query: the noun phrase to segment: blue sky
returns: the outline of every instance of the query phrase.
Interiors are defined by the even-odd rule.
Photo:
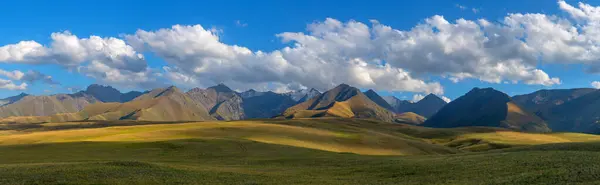
[[[151,32],[161,29],[168,29],[175,25],[200,25],[207,30],[214,29],[222,44],[242,46],[254,52],[258,51],[271,52],[287,46],[293,47],[293,43],[283,43],[281,38],[275,35],[286,32],[300,32],[307,33],[307,25],[322,22],[327,18],[332,18],[345,23],[351,20],[369,25],[371,19],[397,30],[408,31],[432,16],[439,15],[453,24],[459,18],[475,21],[482,18],[492,22],[502,21],[509,13],[538,13],[550,16],[554,15],[570,19],[574,23],[579,23],[567,11],[561,10],[556,1],[415,1],[345,1],[341,3],[337,1],[193,1],[99,1],[95,2],[81,1],[65,1],[22,0],[5,2],[0,7],[0,22],[4,23],[0,31],[0,47],[31,40],[48,47],[52,44],[51,34],[67,31],[81,38],[86,38],[92,35],[119,38],[132,45],[125,37],[134,34],[139,30]],[[592,61],[564,64],[570,61],[545,63],[541,62],[532,67],[542,70],[550,76],[560,78],[560,84],[545,85],[535,84],[526,84],[520,81],[515,84],[502,82],[498,83],[481,81],[478,77],[467,78],[455,83],[442,75],[433,74],[417,75],[411,74],[412,78],[422,80],[426,83],[439,83],[443,88],[443,95],[453,100],[474,87],[493,87],[511,95],[527,93],[544,88],[562,88],[591,87],[592,82],[598,80],[598,75],[584,72],[584,68]],[[28,83],[27,88],[18,90],[0,89],[0,98],[24,92],[34,94],[43,94],[66,93],[71,88],[83,88],[92,83],[98,83],[116,86],[123,90],[142,90],[148,86],[125,84],[122,80],[118,83],[88,75],[75,67],[40,61],[28,63],[7,60],[0,64],[0,69],[7,71],[19,70],[24,72],[32,70],[51,77],[53,81],[61,84],[50,84],[40,80],[25,81],[13,80],[15,84]],[[152,48],[143,50],[134,47],[137,53],[143,54],[148,67],[153,73],[164,73],[163,66],[180,67],[184,72],[187,65],[178,66],[164,57],[164,52],[156,51]],[[425,94],[430,92],[411,89],[404,91],[402,86],[387,89],[385,85],[363,85],[349,83],[363,89],[377,88],[382,95],[394,95],[400,98],[411,99],[414,94]],[[182,85],[177,80],[171,81],[161,78],[155,78],[154,80],[187,88],[195,86],[205,87],[213,81],[191,80]],[[236,81],[236,77],[218,77],[232,81],[234,88],[244,89],[246,81]],[[600,6],[600,1],[582,1],[592,6]],[[579,1],[565,1],[576,8]],[[308,86],[307,80],[303,80],[301,85]],[[195,74],[194,78],[201,78],[206,76]],[[411,72],[409,68],[402,69]]]

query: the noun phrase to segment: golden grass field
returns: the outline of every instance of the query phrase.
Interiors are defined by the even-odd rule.
[[[215,121],[178,123],[129,121],[118,121],[58,122],[38,124],[0,124],[0,184],[283,184],[533,184],[596,183],[600,166],[589,162],[600,160],[596,152],[600,150],[600,136],[574,133],[522,133],[499,128],[476,127],[445,129],[428,128],[404,124],[394,124],[366,119],[320,118],[319,119]]]
[[[95,122],[62,122],[37,124],[35,128],[18,131],[8,131],[0,132],[0,145],[19,145],[49,143],[80,142],[149,142],[188,139],[239,139],[271,144],[283,145],[334,152],[343,152],[367,155],[409,155],[457,153],[463,150],[468,151],[475,146],[479,146],[474,150],[481,150],[482,145],[500,145],[504,147],[533,145],[555,143],[600,141],[600,136],[580,133],[526,133],[494,128],[461,128],[439,129],[421,127],[402,124],[392,124],[371,120],[332,118],[321,118],[319,119],[270,120],[233,121],[227,122],[217,121],[159,124],[119,126],[119,122],[114,122],[110,127],[98,128],[84,128],[94,126]],[[52,129],[50,128],[73,128],[71,129]],[[487,150],[496,148],[484,148]]]

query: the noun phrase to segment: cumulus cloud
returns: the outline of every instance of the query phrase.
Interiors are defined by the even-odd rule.
[[[343,37],[354,37],[355,31],[336,39],[323,35],[325,25],[315,24],[310,26],[313,35],[305,35],[301,33],[284,33],[277,35],[285,42],[293,42],[292,46],[270,52],[254,51],[244,47],[235,45],[228,45],[220,42],[218,35],[200,25],[188,26],[176,25],[169,29],[162,29],[155,31],[138,30],[135,35],[130,35],[126,37],[129,43],[141,50],[150,50],[167,61],[171,66],[164,67],[168,78],[180,80],[186,82],[194,82],[205,86],[216,83],[237,84],[243,84],[247,86],[263,85],[268,83],[281,89],[283,85],[289,88],[304,86],[326,90],[339,84],[346,83],[365,88],[384,90],[443,93],[441,85],[435,82],[427,82],[412,77],[408,71],[380,63],[361,50],[358,44],[338,42],[334,41]],[[352,31],[353,27],[343,28]],[[355,30],[359,32],[369,30]]]
[[[597,89],[600,89],[600,81],[593,81],[591,84],[591,86]]]
[[[375,24],[373,29],[378,38],[376,43],[383,58],[392,66],[409,70],[415,73],[424,74],[432,74],[444,76],[449,76],[452,81],[457,82],[466,78],[473,78],[492,83],[499,83],[504,80],[533,84],[552,85],[560,83],[560,79],[550,76],[542,70],[536,68],[537,62],[537,52],[525,42],[510,28],[503,24],[493,24],[484,20],[474,21],[459,19],[453,24],[441,16],[434,16],[409,31],[396,30],[388,26]]]
[[[48,84],[55,85],[60,84],[52,79],[52,76],[46,75],[38,71],[32,70],[26,71],[28,72],[23,72],[18,70],[8,71],[0,69],[0,76],[4,76],[10,79],[15,80],[26,82],[28,83],[41,82]]]
[[[51,42],[47,47],[35,41],[22,41],[16,44],[11,44],[0,47],[0,62],[9,63],[42,64],[54,64],[62,66],[69,69],[73,69],[87,76],[93,77],[102,82],[112,84],[123,85],[122,82],[126,82],[127,86],[137,83],[147,83],[139,79],[150,79],[146,77],[139,76],[150,75],[148,66],[142,54],[137,52],[123,40],[112,37],[103,38],[98,36],[91,36],[88,38],[80,38],[68,32],[51,33]],[[31,81],[43,80],[51,84],[51,77],[35,71],[30,71],[18,80]]]
[[[563,1],[558,1],[558,6],[565,14],[553,15],[530,13],[512,13],[497,21],[460,19],[448,20],[442,15],[433,15],[408,30],[397,29],[375,20],[366,23],[350,20],[345,22],[331,18],[309,24],[304,32],[285,32],[275,35],[287,46],[271,51],[261,51],[221,42],[218,31],[199,25],[179,25],[157,30],[141,30],[125,36],[125,40],[110,37],[106,38],[95,36],[80,38],[68,32],[54,33],[50,44],[45,46],[33,41],[24,41],[0,47],[0,62],[15,62],[32,64],[49,63],[61,65],[108,84],[132,84],[148,86],[165,79],[173,83],[191,86],[208,86],[223,82],[237,89],[264,87],[271,90],[292,90],[303,87],[313,87],[324,91],[343,82],[360,88],[390,91],[407,91],[422,94],[430,93],[443,94],[444,90],[440,83],[430,80],[432,76],[440,76],[457,83],[467,79],[474,79],[491,83],[515,83],[550,86],[562,83],[560,79],[545,72],[540,66],[548,64],[582,64],[589,73],[600,73],[600,8],[583,3],[573,6]],[[167,65],[159,69],[149,69],[141,51],[151,52],[166,61]],[[457,5],[459,9],[479,11],[471,7]],[[14,76],[19,74],[8,72],[3,76]]]
[[[451,102],[451,99],[445,96],[441,96],[440,98],[446,102],[448,103]]]
[[[326,90],[340,83],[347,83],[363,88],[372,88],[378,90],[403,91],[443,94],[443,89],[440,83],[423,80],[427,75],[439,75],[456,82],[466,79],[475,79],[492,83],[508,82],[550,86],[562,83],[559,78],[550,76],[544,71],[537,68],[541,58],[543,63],[584,63],[591,60],[576,52],[582,49],[575,43],[556,38],[575,30],[567,20],[541,14],[510,14],[501,22],[493,23],[483,19],[474,21],[462,19],[451,22],[440,16],[432,16],[408,31],[398,30],[373,20],[370,25],[355,21],[342,22],[331,18],[308,25],[307,32],[285,32],[276,35],[290,46],[269,52],[254,51],[242,46],[221,43],[218,34],[200,25],[186,26],[177,24],[171,28],[152,31],[138,30],[135,34],[126,36],[129,43],[139,50],[150,50],[166,60],[170,64],[165,69],[169,78],[205,85],[217,83],[239,83],[249,85],[268,83],[284,86],[294,84]],[[555,42],[549,45],[542,42]],[[587,50],[588,55],[593,51]]]
[[[30,70],[26,72],[22,78],[18,79],[19,80],[24,81],[29,83],[33,83],[39,81],[48,84],[55,85],[59,84],[59,83],[53,80],[52,77],[53,76],[46,75],[38,71]]]
[[[3,76],[7,77],[14,80],[18,80],[22,79],[25,75],[24,73],[18,70],[8,71],[0,69],[0,75]]]
[[[425,95],[419,94],[414,94],[412,99],[411,102],[417,102],[421,100],[425,97]]]
[[[0,79],[0,89],[13,90],[26,90],[28,85],[27,83],[22,83],[19,85],[15,84],[13,81],[4,79]]]

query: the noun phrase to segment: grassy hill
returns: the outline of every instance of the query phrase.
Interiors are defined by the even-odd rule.
[[[0,124],[0,154],[0,184],[242,184],[505,184],[558,184],[573,183],[590,184],[599,183],[597,176],[600,166],[589,162],[600,160],[598,142],[576,143],[569,142],[597,141],[599,136],[583,134],[543,134],[521,133],[499,128],[476,127],[440,129],[400,124],[391,124],[374,120],[354,119],[323,118],[319,119],[263,120],[225,122],[207,122],[150,124],[137,121],[46,123],[13,131]],[[469,152],[463,148],[447,145],[462,139],[477,139],[490,143],[518,146],[514,148],[484,152]]]
[[[417,125],[421,124],[425,122],[426,118],[422,116],[412,112],[407,112],[399,114],[396,117],[395,122],[399,123],[403,123]]]

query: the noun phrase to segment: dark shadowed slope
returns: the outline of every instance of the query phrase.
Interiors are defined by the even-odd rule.
[[[288,108],[295,105],[297,101],[293,100],[289,95],[283,94],[278,94],[270,91],[268,92],[262,92],[258,95],[246,98],[244,98],[243,103],[243,107],[248,118],[270,118],[276,116],[280,114]]]
[[[118,90],[110,86],[106,86],[95,84],[91,84],[93,85],[88,86],[86,90],[82,92],[88,94],[96,98],[102,102],[121,102],[121,103],[130,101],[143,94],[142,92],[135,91],[131,91],[127,93],[122,93]]]
[[[529,111],[543,116],[547,111],[556,106],[561,105],[584,95],[585,95],[598,90],[591,88],[579,88],[575,89],[563,89],[541,90],[529,94],[519,95],[515,96],[512,98],[514,102],[523,108]]]
[[[407,100],[401,100],[399,99],[394,96],[384,96],[386,97],[382,97],[394,110],[394,112],[398,113],[402,113],[410,110],[413,103]]]
[[[548,113],[544,114],[545,119],[547,120],[551,128],[556,131],[584,132],[587,133],[600,133],[600,91],[595,91],[580,97],[548,109]]]
[[[6,105],[11,104],[20,100],[24,97],[28,96],[30,95],[25,93],[21,93],[18,95],[9,97],[2,99],[0,99],[0,106],[2,106]]]
[[[393,96],[388,96],[383,98],[392,108],[396,113],[403,113],[412,112],[425,117],[431,117],[439,110],[447,104],[444,100],[437,96],[433,94],[429,94],[419,101],[414,103],[406,100],[401,100]]]
[[[371,100],[380,106],[387,109],[391,111],[395,111],[393,107],[389,104],[388,104],[386,100],[384,100],[381,96],[371,89],[363,93]]]
[[[475,87],[474,89],[445,106],[432,117],[425,121],[424,126],[446,128],[456,127],[477,126],[500,127],[523,131],[536,132],[549,132],[550,130],[545,122],[539,117],[524,110],[514,103],[509,96],[499,91],[489,88],[480,89]]]
[[[436,95],[432,94],[429,94],[419,101],[410,105],[408,110],[402,111],[403,112],[413,112],[419,115],[429,118],[435,114],[443,107],[448,103]]]

